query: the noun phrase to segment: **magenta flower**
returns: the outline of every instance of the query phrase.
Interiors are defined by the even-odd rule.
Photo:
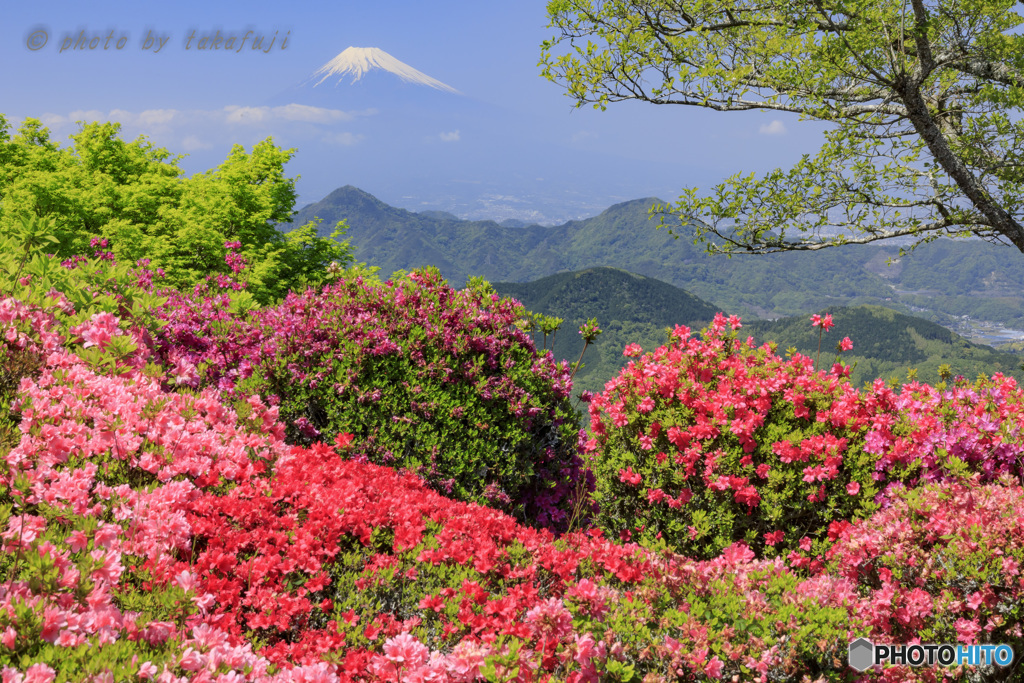
[[[811,317],[812,323],[812,327],[821,327],[825,332],[835,326],[834,325],[831,314],[827,314],[823,317],[816,314]]]

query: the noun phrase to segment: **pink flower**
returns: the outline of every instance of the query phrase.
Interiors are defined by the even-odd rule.
[[[178,664],[181,668],[190,671],[197,671],[205,666],[206,662],[206,657],[191,647],[185,649]]]
[[[846,490],[849,496],[853,496],[857,495],[860,490],[860,484],[857,482],[852,482],[847,485]]]
[[[723,662],[715,655],[705,667],[704,670],[705,674],[714,679],[719,679],[722,677],[722,673],[724,666]]]
[[[88,540],[83,531],[76,529],[71,533],[67,539],[67,542],[72,552],[80,552],[87,548]]]
[[[845,337],[840,343],[840,347],[842,351],[852,350],[853,344],[849,337]]]
[[[765,540],[767,545],[771,546],[775,545],[783,540],[785,535],[783,531],[777,529],[777,531],[765,534]]]
[[[835,326],[834,325],[831,314],[827,314],[823,317],[816,314],[811,317],[812,323],[812,327],[821,327],[825,332]]]
[[[733,564],[744,562],[748,562],[754,559],[755,555],[744,542],[740,541],[731,545],[723,550],[722,558],[728,563]]]
[[[800,540],[799,547],[806,552],[810,551],[812,547],[812,539],[805,536]]]
[[[50,683],[55,680],[56,674],[55,670],[43,663],[38,663],[30,666],[26,669],[23,683]]]
[[[625,347],[623,352],[623,356],[628,357],[636,357],[641,355],[643,351],[641,346],[635,343],[631,343]]]
[[[386,641],[383,648],[386,658],[400,665],[404,664],[411,668],[423,665],[429,657],[429,649],[409,633],[403,633]]]
[[[637,486],[641,483],[642,479],[641,474],[633,472],[631,467],[627,467],[627,468],[619,470],[619,478],[621,482]]]
[[[572,633],[572,615],[565,607],[561,600],[557,598],[551,598],[527,612],[525,619],[538,637],[552,637],[560,640]]]
[[[459,676],[458,681],[476,681],[479,675],[479,668],[485,664],[486,657],[489,653],[488,645],[477,643],[467,639],[461,641],[456,645],[448,659],[450,670]]]
[[[967,644],[972,644],[976,642],[977,636],[982,629],[980,625],[973,621],[965,618],[961,618],[956,621],[954,625],[957,632],[957,638],[959,642]]]

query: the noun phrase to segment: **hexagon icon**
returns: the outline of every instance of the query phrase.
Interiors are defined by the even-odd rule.
[[[849,644],[849,651],[848,662],[850,666],[859,672],[862,672],[871,667],[874,659],[873,655],[874,651],[873,643],[865,638],[860,638]]]

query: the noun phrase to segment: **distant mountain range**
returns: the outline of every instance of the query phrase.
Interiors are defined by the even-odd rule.
[[[1024,330],[1024,256],[1013,249],[978,241],[936,240],[901,258],[896,246],[855,245],[812,252],[732,257],[709,256],[693,240],[692,230],[683,225],[676,240],[647,216],[649,207],[660,201],[651,197],[618,204],[593,217],[550,227],[513,222],[467,221],[442,212],[417,213],[395,208],[352,186],[344,186],[297,212],[290,225],[278,226],[285,231],[316,217],[323,219],[321,234],[328,235],[337,221],[346,220],[357,259],[381,267],[385,273],[434,264],[453,285],[460,286],[471,276],[482,276],[492,282],[523,283],[559,273],[604,266],[619,268],[683,288],[723,311],[741,315],[746,320],[809,314],[829,307],[875,304],[923,317],[957,330],[967,330],[966,316]]]

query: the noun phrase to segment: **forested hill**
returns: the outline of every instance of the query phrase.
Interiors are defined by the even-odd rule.
[[[812,254],[735,257],[731,259],[709,257],[687,234],[676,240],[648,217],[648,209],[659,199],[639,199],[613,206],[597,216],[556,226],[506,227],[490,221],[466,221],[411,212],[389,206],[357,188],[346,186],[331,193],[326,199],[301,209],[291,223],[298,226],[315,217],[322,219],[322,234],[329,234],[338,220],[346,220],[357,260],[381,267],[384,273],[434,264],[457,287],[470,276],[479,275],[493,282],[525,282],[558,273],[602,266],[621,268],[679,286],[723,309],[750,317],[793,313],[868,296],[875,301],[891,295],[892,290],[881,277],[863,268],[869,254],[841,248]]]
[[[818,357],[819,333],[821,338],[819,367],[827,367],[837,358],[836,344],[846,336],[853,340],[853,349],[838,355],[845,364],[856,365],[850,379],[858,386],[875,378],[907,380],[907,371],[915,368],[917,380],[933,384],[939,381],[939,366],[948,364],[952,373],[973,380],[980,374],[990,375],[1000,372],[1024,382],[1020,356],[995,350],[988,346],[975,344],[937,324],[878,306],[829,308],[836,326],[824,334],[812,327],[806,316],[772,321],[751,321],[742,331],[753,336],[757,342],[775,341],[779,343],[779,354],[792,347],[813,358]]]
[[[580,271],[557,274],[526,283],[494,282],[493,286],[501,295],[516,298],[530,311],[572,320],[584,320],[595,316],[600,321],[623,321],[648,323],[661,327],[671,327],[677,324],[709,323],[718,311],[715,306],[681,289],[664,282],[616,268],[599,267]]]
[[[690,326],[695,333],[711,320],[719,309],[687,292],[666,283],[613,268],[594,268],[542,278],[530,283],[491,283],[499,294],[519,300],[530,311],[565,319],[561,329],[552,339],[535,332],[536,345],[551,347],[556,358],[575,362],[584,345],[577,331],[581,322],[596,316],[604,332],[584,357],[584,366],[575,380],[576,388],[598,391],[628,362],[621,353],[628,343],[637,343],[648,352],[667,342],[667,330],[678,324]],[[757,343],[777,341],[779,356],[791,348],[817,360],[818,368],[829,368],[837,357],[836,344],[845,337],[853,339],[853,349],[839,355],[843,362],[853,367],[851,378],[856,387],[877,378],[906,380],[908,371],[916,370],[919,381],[939,382],[939,367],[948,364],[951,372],[973,380],[977,375],[1000,372],[1024,381],[1020,356],[996,351],[990,347],[974,344],[938,324],[876,306],[828,308],[837,326],[821,335],[821,348],[818,353],[819,333],[807,315],[768,321],[744,320],[739,335],[743,340],[752,335]]]
[[[594,345],[585,352],[583,368],[577,373],[574,384],[578,390],[600,391],[606,382],[616,375],[629,359],[623,357],[623,350],[629,343],[637,343],[649,351],[666,342],[666,330],[680,324],[698,330],[708,324],[719,310],[715,306],[683,290],[664,282],[616,268],[598,267],[574,272],[562,273],[527,283],[496,282],[491,284],[500,295],[517,299],[528,311],[564,319],[561,329],[552,337],[545,338],[539,330],[534,336],[538,347],[550,348],[557,359],[575,362],[583,349],[583,342],[578,332],[579,324],[596,317],[602,330]]]
[[[707,256],[684,226],[676,240],[648,217],[648,208],[659,200],[650,197],[614,205],[598,216],[551,227],[462,220],[443,212],[416,213],[393,207],[354,187],[346,186],[298,212],[291,223],[279,226],[283,231],[317,217],[322,218],[321,235],[329,235],[337,221],[346,219],[356,259],[379,267],[386,273],[434,264],[453,285],[461,286],[469,276],[480,275],[493,282],[527,282],[558,273],[603,266],[616,267],[671,283],[727,311],[749,319],[808,314],[829,306],[880,304],[951,325],[952,317],[967,315],[1024,329],[1024,255],[1014,249],[978,241],[936,240],[901,258],[895,245],[858,245],[807,252],[735,257]]]

